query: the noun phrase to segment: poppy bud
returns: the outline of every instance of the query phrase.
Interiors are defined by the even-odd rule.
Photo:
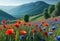
[[[44,36],[48,36],[48,32],[44,32],[43,34]]]
[[[42,28],[40,28],[40,32],[42,32]]]
[[[52,20],[57,21],[58,21],[58,18],[55,18]]]
[[[28,25],[27,24],[26,21],[23,25],[24,26]]]
[[[5,24],[6,21],[4,20],[2,20],[1,24]]]
[[[16,35],[15,34],[14,39],[16,39]]]
[[[32,23],[28,23],[29,28],[31,25],[32,27]]]
[[[40,24],[36,24],[35,27],[38,27],[39,25]]]

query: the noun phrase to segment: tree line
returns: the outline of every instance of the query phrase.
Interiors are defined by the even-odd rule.
[[[51,5],[47,8],[44,9],[43,14],[45,19],[47,19],[51,17],[55,17],[60,16],[60,2],[59,2],[55,5]]]

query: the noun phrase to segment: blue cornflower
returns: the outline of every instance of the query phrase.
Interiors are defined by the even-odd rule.
[[[53,30],[54,30],[58,27],[54,26],[50,29]]]
[[[52,32],[48,32],[48,35],[52,35],[54,33]]]
[[[60,36],[57,36],[56,35],[55,40],[60,41]]]
[[[46,28],[42,28],[42,31],[46,30]]]
[[[21,40],[24,39],[25,36],[24,35],[20,35],[20,38]]]

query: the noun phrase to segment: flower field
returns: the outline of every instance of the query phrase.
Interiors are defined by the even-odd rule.
[[[1,23],[2,25],[0,27],[0,41],[60,41],[60,18],[58,17],[54,17],[56,18],[51,18],[44,20],[40,20],[36,22],[24,22],[21,20],[17,20],[16,23],[12,24],[5,24],[6,22],[10,22],[10,20],[6,21],[4,20],[3,19]]]

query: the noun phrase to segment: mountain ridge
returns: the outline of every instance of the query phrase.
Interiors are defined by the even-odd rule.
[[[18,19],[14,17],[5,12],[6,11],[0,10],[0,21],[5,20],[15,20]]]
[[[8,14],[9,13],[13,16],[19,18],[23,17],[26,13],[27,14],[31,16],[32,15],[38,14],[42,13],[45,8],[48,8],[49,4],[46,3],[42,1],[36,1],[38,2],[34,2],[27,4],[22,5],[14,8],[10,10],[9,10]]]

